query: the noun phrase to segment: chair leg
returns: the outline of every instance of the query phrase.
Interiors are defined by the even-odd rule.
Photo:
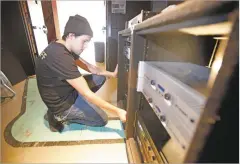
[[[5,84],[3,80],[1,80],[2,85],[10,91],[13,95],[8,97],[13,98],[16,94],[9,86]]]
[[[0,73],[0,78],[1,82],[0,80],[1,84],[1,88],[3,86],[5,88],[13,94],[12,96],[1,96],[1,98],[13,98],[16,94],[11,88],[12,86],[10,82],[3,72],[1,70]]]

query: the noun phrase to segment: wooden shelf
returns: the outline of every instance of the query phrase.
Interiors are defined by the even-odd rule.
[[[154,34],[162,32],[177,31],[178,31],[194,35],[198,36],[199,35],[225,35],[229,34],[232,28],[232,21],[231,23],[228,19],[228,15],[224,14],[226,15],[209,16],[200,18],[177,23],[173,24],[166,25],[153,28],[151,28],[143,30],[137,32],[137,34],[142,35]]]
[[[232,5],[230,1],[209,1],[199,0],[195,0],[193,1],[187,1],[176,6],[176,7],[159,14],[150,18],[135,26],[134,30],[137,31],[143,30],[156,27],[164,26],[170,24],[174,24],[178,22],[181,22],[198,18],[212,15],[220,12],[222,8],[225,8]],[[238,2],[235,3],[238,4]]]
[[[141,159],[141,155],[138,149],[136,141],[135,142],[134,138],[130,138],[126,141],[127,147],[127,151],[128,155],[129,163],[142,163]]]

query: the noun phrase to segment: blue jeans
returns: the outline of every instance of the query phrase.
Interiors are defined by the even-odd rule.
[[[106,113],[101,109],[95,105],[87,101],[83,96],[79,94],[74,104],[67,110],[63,112],[60,116],[56,116],[57,118],[55,119],[58,119],[62,121],[66,121],[70,123],[77,123],[86,125],[91,126],[104,126],[106,125],[108,121],[108,117]],[[95,75],[86,75],[84,77],[87,82],[90,89],[94,92],[98,91],[107,79],[103,76]]]

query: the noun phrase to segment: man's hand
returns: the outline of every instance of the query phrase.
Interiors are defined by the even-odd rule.
[[[117,78],[118,70],[118,63],[112,75],[114,78]]]
[[[101,75],[108,77],[117,78],[118,70],[118,65],[117,65],[114,71],[114,72],[105,71],[105,70],[102,71],[98,74]]]
[[[104,70],[99,69],[96,74],[99,75],[101,75],[110,78],[108,77],[115,78],[116,78],[118,73],[118,65],[117,65],[114,72],[111,72]],[[94,69],[96,69],[95,67]]]
[[[84,77],[82,76],[75,79],[67,79],[66,81],[74,88],[89,102],[94,104],[102,109],[113,113],[119,116],[120,120],[124,122],[126,121],[126,111],[111,104],[107,102],[99,97],[89,89],[89,87]]]
[[[124,123],[126,122],[126,116],[127,112],[125,110],[121,109],[119,109],[117,113],[121,121]]]
[[[95,66],[91,64],[88,63],[87,66],[89,70],[92,74],[101,75],[106,77],[109,78],[109,77],[116,78],[118,73],[118,64],[116,67],[114,71],[115,72],[108,72],[110,71],[103,70],[97,66]]]

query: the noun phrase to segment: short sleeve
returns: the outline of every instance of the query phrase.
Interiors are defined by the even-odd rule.
[[[60,55],[53,60],[52,63],[52,67],[51,67],[54,72],[55,72],[59,79],[64,80],[69,79],[73,79],[77,78],[81,76],[81,74],[78,69],[76,65],[75,64],[75,60],[70,55],[65,53],[66,54]]]

